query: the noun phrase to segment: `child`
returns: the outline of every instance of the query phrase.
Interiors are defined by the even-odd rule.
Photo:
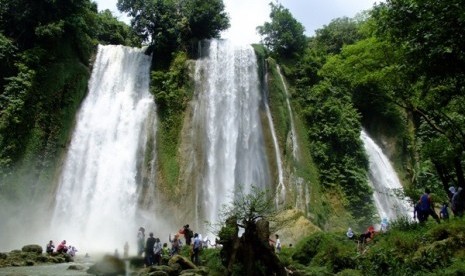
[[[440,212],[440,218],[444,220],[448,220],[449,218],[448,207],[448,203],[444,202],[442,206]]]

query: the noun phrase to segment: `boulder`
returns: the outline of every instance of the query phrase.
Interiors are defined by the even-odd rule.
[[[68,268],[68,270],[78,270],[76,271],[84,270],[85,268],[84,266],[80,265],[70,265]]]
[[[162,266],[152,266],[146,269],[147,275],[154,276],[174,276],[179,274],[179,273],[178,269],[170,266],[164,265],[160,265]]]
[[[174,264],[178,264],[180,265],[182,270],[190,269],[194,269],[198,267],[188,259],[187,258],[180,255],[175,255],[169,260],[168,264],[169,266],[173,266]]]
[[[124,261],[116,257],[109,255],[105,255],[102,260],[96,263],[90,267],[87,271],[88,274],[96,275],[109,276],[125,275],[126,272],[125,265]]]
[[[143,257],[135,256],[137,257],[131,257],[126,259],[129,260],[130,267],[133,268],[143,268],[145,265],[145,259]]]
[[[209,269],[206,267],[199,267],[195,269],[191,269],[183,270],[180,274],[180,275],[185,276],[208,276],[209,274]]]
[[[31,244],[33,245],[26,245],[22,247],[22,252],[31,252],[39,254],[42,254],[43,250],[41,246],[39,245]]]
[[[153,272],[149,274],[146,275],[150,276],[169,276],[171,275],[163,271],[156,271],[154,272]]]

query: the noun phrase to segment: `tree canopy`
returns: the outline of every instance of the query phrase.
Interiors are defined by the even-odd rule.
[[[281,57],[289,58],[302,53],[306,46],[305,27],[293,17],[289,10],[285,8],[280,4],[276,4],[270,3],[271,11],[270,16],[271,22],[265,22],[263,26],[258,26],[257,29],[258,33],[262,36],[262,40],[265,46],[273,53]]]
[[[117,6],[120,11],[126,12],[132,17],[131,24],[138,36],[155,46],[156,49],[169,49],[173,51],[179,48],[186,48],[192,43],[199,40],[219,37],[220,32],[229,27],[229,19],[224,10],[225,7],[222,0],[187,0],[183,1],[179,0],[118,0]]]

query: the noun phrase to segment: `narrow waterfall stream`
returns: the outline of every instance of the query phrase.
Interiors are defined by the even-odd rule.
[[[298,146],[296,133],[295,128],[294,119],[292,110],[289,99],[289,94],[288,90],[287,85],[281,72],[281,68],[277,65],[277,71],[281,79],[281,81],[283,85],[284,91],[286,95],[286,102],[290,118],[291,130],[292,151],[293,157],[296,161],[299,161],[298,150],[299,150]]]
[[[64,164],[56,194],[56,203],[51,226],[51,236],[58,240],[66,239],[68,243],[76,246],[81,253],[97,251],[113,252],[115,248],[122,247],[125,241],[133,241],[139,225],[137,214],[138,189],[140,169],[148,137],[155,135],[156,126],[154,101],[149,91],[149,73],[151,57],[144,54],[143,50],[121,46],[99,46],[98,51],[89,83],[89,92],[77,115],[76,125]]]
[[[263,188],[268,187],[270,181],[268,163],[264,143],[263,133],[259,113],[259,109],[261,100],[256,57],[252,46],[237,46],[228,41],[212,40],[203,49],[203,57],[196,62],[195,76],[197,101],[194,107],[194,119],[195,131],[202,134],[205,161],[200,162],[205,164],[204,172],[200,172],[203,176],[197,187],[202,187],[198,192],[198,210],[204,214],[200,215],[211,222],[216,222],[222,205],[231,203],[240,184],[247,193],[252,185]]]
[[[265,106],[268,123],[270,128],[273,141],[278,172],[278,183],[276,188],[275,197],[275,204],[278,209],[279,204],[284,202],[286,196],[286,192],[284,184],[283,168],[279,146],[270,110],[268,98],[268,94],[269,92],[267,83],[268,75],[268,71],[266,68],[266,72],[264,75],[265,97]]]
[[[276,64],[276,68],[283,86],[286,100],[286,105],[288,110],[290,121],[290,136],[292,152],[292,156],[295,162],[300,163],[299,148],[293,113],[289,98],[290,97],[289,93],[288,88],[283,75],[282,75],[280,66]],[[292,176],[293,179],[290,181],[294,184],[295,194],[295,208],[302,210],[307,211],[310,203],[310,193],[309,188],[307,184],[304,179],[298,176]]]
[[[402,216],[412,217],[413,209],[408,201],[408,198],[403,198],[403,189],[399,179],[388,159],[384,154],[381,149],[368,135],[363,129],[361,133],[361,138],[364,144],[365,149],[369,159],[369,181],[374,191],[373,196],[378,213],[381,219],[386,218],[390,221]]]

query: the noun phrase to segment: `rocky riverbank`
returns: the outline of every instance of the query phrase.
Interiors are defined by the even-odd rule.
[[[176,255],[169,259],[165,259],[163,265],[158,266],[144,267],[144,261],[142,257],[134,257],[125,259],[121,259],[110,255],[106,255],[99,259],[88,257],[77,257],[73,258],[67,254],[44,254],[41,246],[37,245],[26,245],[20,250],[16,250],[6,253],[0,253],[0,276],[9,275],[21,276],[46,275],[50,276],[55,275],[65,276],[88,275],[101,275],[105,276],[114,275],[129,275],[146,276],[150,275],[169,276],[186,275],[195,276],[208,275],[208,268],[204,267],[199,267],[194,264],[187,258],[180,255]]]

